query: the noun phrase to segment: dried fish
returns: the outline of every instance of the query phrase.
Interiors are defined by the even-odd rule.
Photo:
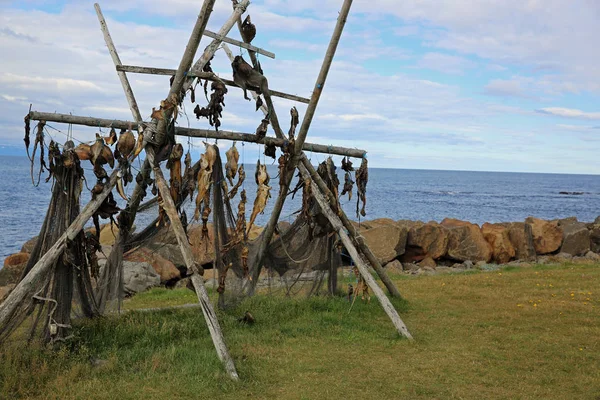
[[[111,128],[110,133],[109,131],[109,136],[103,138],[105,142],[106,145],[111,146],[117,141],[117,137],[116,132],[114,128]]]
[[[345,173],[345,178],[343,190],[340,196],[342,196],[348,193],[348,200],[350,201],[352,198],[352,192],[353,186],[355,182],[351,179],[351,175],[349,171]]]
[[[254,24],[252,24],[250,15],[248,15],[244,20],[241,27],[241,36],[245,43],[251,43],[254,38],[255,38],[256,34],[256,28]]]
[[[267,172],[267,170],[266,165],[261,164],[259,159],[257,162],[255,174],[255,179],[257,186],[264,185],[268,185],[270,180],[270,178]]]
[[[222,111],[225,106],[224,99],[225,95],[228,91],[225,85],[222,81],[214,81],[211,85],[211,91],[212,91],[208,105],[202,108],[198,105],[195,107],[194,112],[198,120],[202,117],[209,119],[209,124],[217,130],[221,126],[220,118],[222,118]]]
[[[298,124],[299,124],[299,114],[295,106],[290,109],[291,120],[290,125],[290,129],[288,132],[288,136],[290,140],[293,140],[295,136],[295,132]]]
[[[229,193],[228,195],[229,199],[233,199],[236,195],[238,190],[242,185],[244,181],[246,176],[245,172],[244,167],[243,165],[240,165],[238,171],[238,181]]]
[[[264,155],[274,159],[276,158],[276,146],[273,144],[266,144],[264,150]]]
[[[357,190],[357,208],[356,206],[357,219],[359,216],[359,204],[362,200],[362,207],[360,210],[360,215],[366,216],[366,209],[365,211],[366,203],[366,188],[368,181],[368,163],[366,158],[363,158],[360,168],[356,172],[356,177],[355,175]]]
[[[234,141],[232,146],[226,153],[227,162],[225,167],[226,171],[226,176],[229,181],[232,186],[233,184],[233,180],[237,174],[238,169],[239,153],[236,147],[236,142]]]
[[[268,126],[270,122],[269,119],[265,118],[264,120],[263,118],[260,124],[257,128],[255,133],[259,138],[259,140],[264,138],[266,135],[268,131]]]
[[[353,164],[352,166],[352,162],[347,156],[342,159],[341,166],[342,170],[347,171],[345,172],[350,172],[354,171]]]
[[[257,194],[255,199],[254,204],[253,210],[251,215],[247,230],[248,235],[258,215],[259,214],[263,213],[266,206],[268,200],[271,196],[270,193],[271,187],[264,184],[259,184],[257,190]]]

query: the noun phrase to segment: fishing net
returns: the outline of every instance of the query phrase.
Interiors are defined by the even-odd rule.
[[[63,341],[71,336],[71,318],[73,314],[92,318],[99,313],[93,292],[92,274],[98,273],[88,259],[88,249],[94,246],[94,239],[82,232],[73,240],[67,242],[66,249],[63,253],[45,274],[39,275],[33,283],[25,288],[27,294],[23,303],[19,305],[9,317],[5,325],[0,328],[0,341],[4,340],[31,315],[28,326],[30,340],[38,338],[46,342]],[[51,201],[36,244],[31,254],[23,274],[24,278],[42,257],[59,239],[80,212],[80,196],[82,189],[83,171],[78,160],[73,151],[74,146],[72,142],[66,142],[62,155],[54,146],[49,170],[54,178]]]

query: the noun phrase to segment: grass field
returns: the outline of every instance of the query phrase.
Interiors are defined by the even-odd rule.
[[[349,315],[349,303],[343,298],[293,299],[269,296],[261,296],[248,300],[237,309],[220,315],[227,342],[241,377],[238,383],[229,381],[216,355],[199,309],[191,309],[145,313],[133,312],[120,317],[88,321],[76,327],[76,341],[57,351],[18,347],[15,341],[0,349],[0,398],[113,399],[263,398],[278,399],[433,399],[600,399],[600,265],[565,265],[505,269],[498,271],[415,277],[395,276],[396,282],[407,301],[394,302],[416,340],[412,343],[398,336],[374,297],[369,305],[357,301]],[[127,308],[141,308],[190,303],[196,300],[191,290],[153,290],[127,301]],[[240,325],[236,319],[249,309],[258,321],[254,326]],[[89,359],[104,360],[95,367]]]

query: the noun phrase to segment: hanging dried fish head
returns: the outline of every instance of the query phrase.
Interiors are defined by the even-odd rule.
[[[241,32],[240,32],[243,39],[245,43],[251,43],[254,38],[255,38],[256,34],[256,28],[254,24],[252,24],[250,15],[248,15],[244,20],[242,24]]]

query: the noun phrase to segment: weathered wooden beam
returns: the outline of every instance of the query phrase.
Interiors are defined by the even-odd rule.
[[[379,301],[384,310],[393,323],[399,334],[413,341],[413,338],[390,301],[385,295],[374,279],[371,275],[367,266],[353,244],[338,216],[332,210],[328,202],[322,194],[320,189],[312,179],[311,182],[313,196],[319,205],[322,211],[334,228],[358,269],[367,284]],[[304,169],[303,176],[310,177]]]
[[[275,60],[275,54],[266,50],[257,47],[247,43],[224,36],[222,36],[217,33],[212,32],[206,29],[203,35],[211,38],[220,40],[223,42],[227,43],[252,51],[270,58]]]
[[[215,347],[219,358],[223,362],[230,377],[235,380],[239,379],[233,360],[229,354],[217,317],[209,297],[203,279],[199,274],[198,268],[193,258],[193,253],[186,234],[183,228],[167,183],[159,166],[154,168],[154,174],[157,186],[163,200],[163,206],[168,216],[187,268],[192,272],[191,280],[195,289]]]
[[[50,113],[31,111],[29,115],[31,120],[37,121],[42,120],[49,122],[54,122],[88,126],[97,128],[100,127],[120,129],[126,129],[131,125],[133,130],[138,129],[136,124],[129,121],[77,116],[68,114]],[[228,140],[253,143],[261,143],[281,147],[286,143],[286,139],[269,137],[261,138],[253,134],[219,130],[197,129],[181,127],[175,127],[175,134],[180,136]],[[334,155],[345,156],[356,158],[362,158],[367,155],[366,151],[359,149],[354,149],[338,146],[332,146],[309,143],[305,143],[303,147],[305,151]]]
[[[215,39],[205,48],[204,52],[200,58],[191,68],[190,73],[197,74],[203,71],[206,64],[210,61],[222,42],[220,39]],[[250,3],[250,0],[244,0],[235,6],[232,14],[217,33],[221,38],[227,35],[235,23],[246,10]],[[184,82],[183,90],[187,92],[192,85],[194,78],[187,78],[185,84]]]
[[[345,0],[343,4],[319,74],[309,103],[298,134],[295,145],[294,154],[285,169],[285,176],[280,182],[280,190],[269,219],[261,236],[257,252],[250,268],[253,275],[253,280],[257,280],[267,247],[271,241],[283,207],[289,191],[290,184],[294,176],[294,172],[301,154],[306,137],[320,98],[331,65],[352,4],[352,0]],[[250,294],[256,287],[252,284]]]
[[[109,51],[115,65],[121,65],[121,61],[119,57],[100,7],[98,3],[95,3],[94,5],[104,38]],[[142,118],[127,77],[124,72],[117,72],[130,107],[132,114],[136,120],[141,122]]]
[[[169,69],[149,67],[134,66],[126,65],[116,66],[117,71],[145,74],[170,76],[174,75],[175,69]],[[191,78],[198,78],[213,81],[221,81],[228,86],[233,87],[240,87],[234,81],[218,77],[216,74],[208,72],[202,72],[194,73],[190,72],[186,75]],[[278,97],[306,104],[308,104],[310,100],[306,98],[277,91],[269,90],[272,96]]]
[[[117,182],[117,169],[110,176],[108,183],[106,183],[101,193],[97,195],[83,208],[81,212],[70,225],[65,232],[43,256],[39,260],[22,280],[17,285],[0,306],[0,327],[4,326],[10,318],[22,304],[26,297],[33,295],[40,281],[51,268],[65,250],[67,241],[73,241],[84,227],[87,222],[102,204]]]
[[[161,119],[154,119],[147,125],[147,130],[149,134],[144,134],[144,148],[149,143],[159,146],[163,144],[167,125],[171,120],[175,106],[181,99],[181,93],[187,91],[191,85],[191,80],[187,77],[187,73],[192,66],[193,60],[198,48],[201,38],[213,9],[214,4],[216,0],[205,0],[201,9],[187,44],[178,68],[174,76],[169,93],[165,101],[170,107],[164,108]],[[203,57],[207,54],[205,50]]]

